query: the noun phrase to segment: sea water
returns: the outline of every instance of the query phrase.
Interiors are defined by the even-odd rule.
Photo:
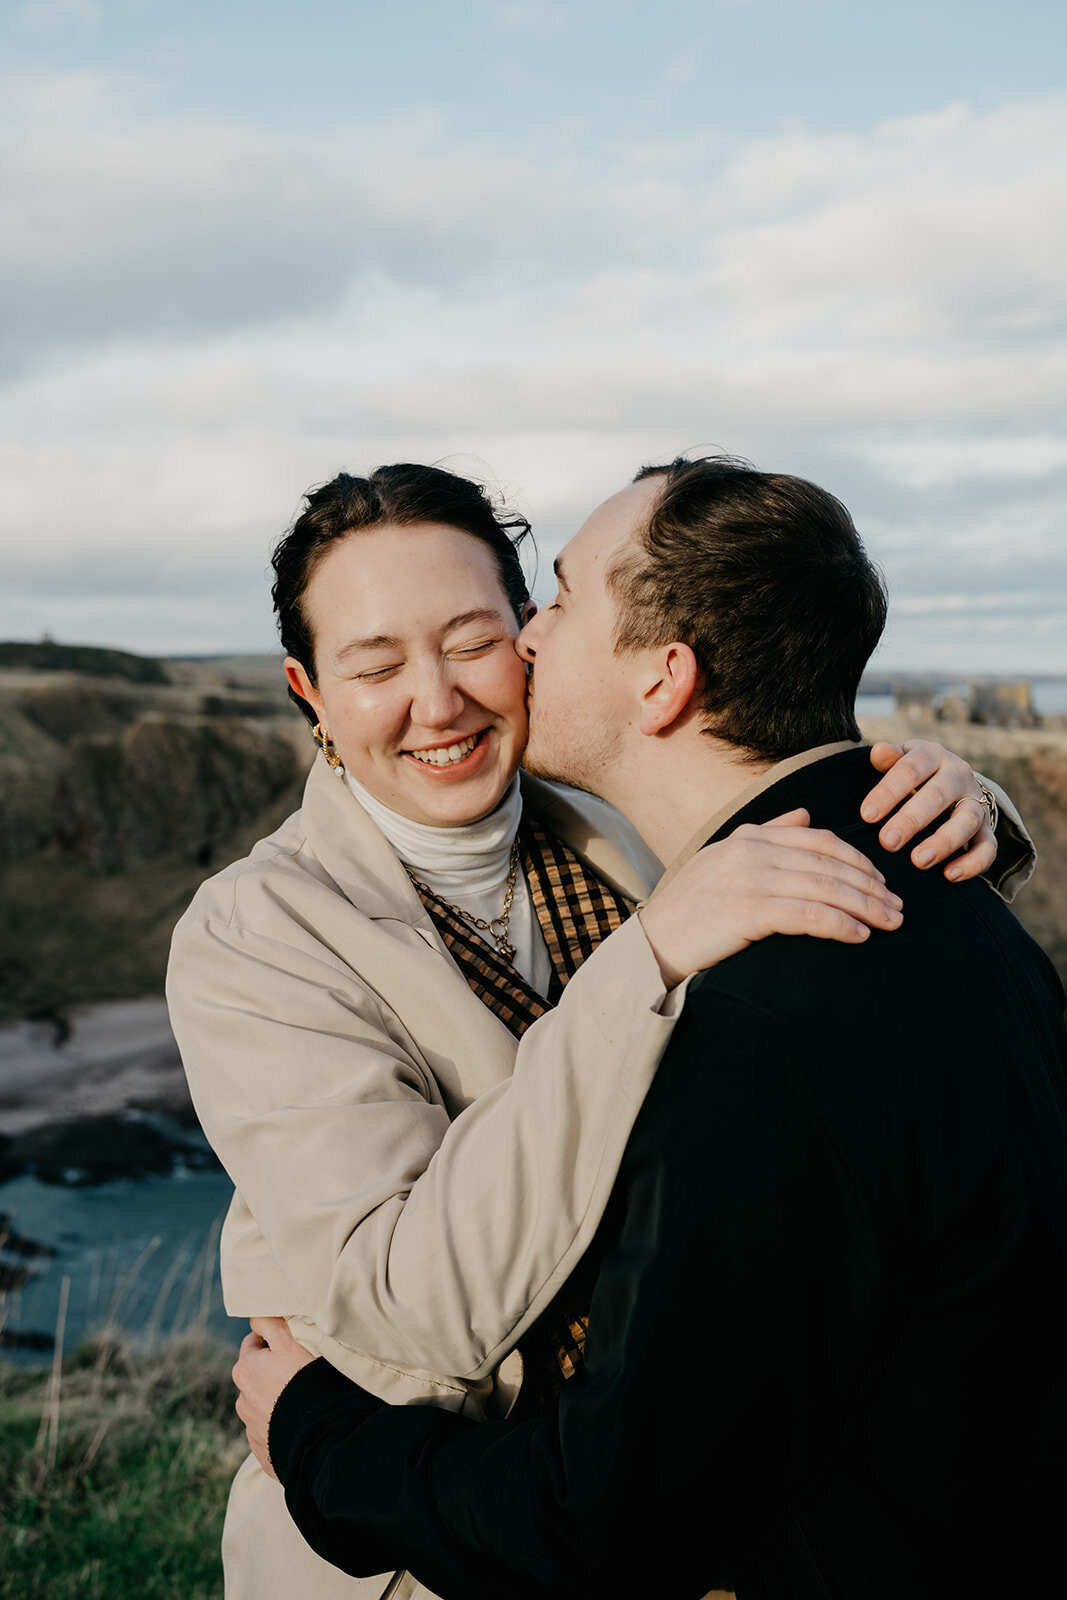
[[[27,1272],[22,1286],[0,1290],[1,1360],[36,1364],[50,1361],[62,1302],[66,1302],[63,1348],[69,1352],[90,1335],[113,1329],[143,1343],[194,1329],[204,1329],[237,1346],[248,1325],[225,1317],[217,1271],[218,1236],[232,1189],[224,1173],[178,1168],[164,1176],[77,1187],[48,1184],[26,1175],[0,1185],[0,1214],[11,1232],[52,1254],[28,1254],[6,1249],[1,1256],[8,1272]]]

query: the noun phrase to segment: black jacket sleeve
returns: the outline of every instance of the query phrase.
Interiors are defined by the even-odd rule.
[[[831,1362],[846,1393],[858,1320],[875,1314],[877,1250],[859,1171],[836,1130],[832,1097],[820,1095],[816,1072],[769,1015],[696,986],[634,1130],[605,1224],[604,1253],[592,1300],[585,1369],[565,1385],[555,1414],[535,1420],[474,1423],[432,1407],[390,1408],[318,1362],[303,1370],[281,1396],[271,1422],[270,1451],[296,1525],[320,1556],[356,1575],[404,1566],[445,1600],[548,1600],[548,1596],[701,1596],[714,1587],[732,1588],[738,1553],[750,1539],[752,1506],[769,1527],[822,1430],[832,1425],[833,1400],[817,1377]]]

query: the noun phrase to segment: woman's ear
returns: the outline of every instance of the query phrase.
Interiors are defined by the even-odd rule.
[[[692,648],[680,642],[674,642],[650,652],[654,665],[654,674],[647,683],[642,695],[639,728],[643,734],[653,736],[670,731],[692,706],[701,681],[700,669]]]
[[[313,708],[318,721],[321,722],[324,715],[324,707],[321,697],[302,663],[292,656],[287,656],[284,661],[284,670],[290,688]]]

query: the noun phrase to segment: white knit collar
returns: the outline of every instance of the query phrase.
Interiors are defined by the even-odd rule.
[[[521,817],[522,801],[517,775],[496,808],[487,816],[474,822],[452,827],[437,827],[418,823],[389,809],[346,771],[344,782],[385,836],[401,860],[419,876],[430,882],[435,891],[448,896],[449,889],[478,893],[492,890],[506,878],[509,857]]]

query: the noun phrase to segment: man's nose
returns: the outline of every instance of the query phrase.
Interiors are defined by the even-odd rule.
[[[532,664],[535,658],[536,650],[536,637],[540,613],[535,613],[521,629],[515,641],[515,648],[521,658]]]
[[[457,719],[465,704],[464,697],[458,685],[452,678],[445,664],[441,664],[420,674],[412,700],[410,716],[413,722],[429,727],[446,727]]]

